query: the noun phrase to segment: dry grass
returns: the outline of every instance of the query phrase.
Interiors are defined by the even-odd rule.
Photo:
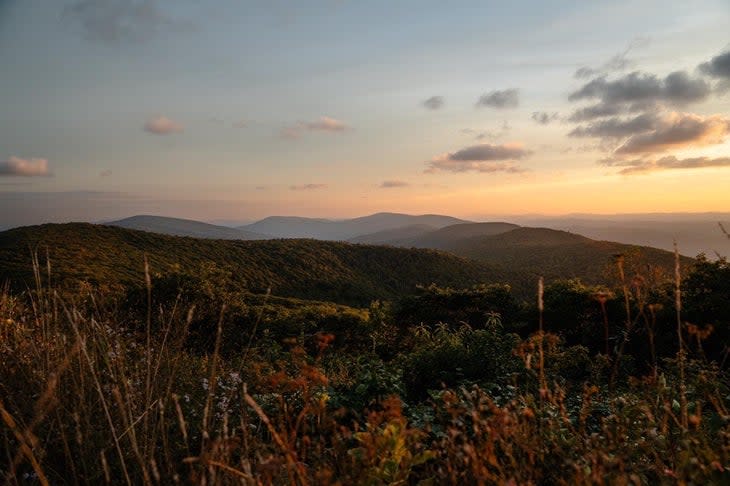
[[[235,358],[224,359],[219,352],[225,333],[222,307],[212,354],[192,353],[184,344],[195,309],[148,307],[144,322],[124,321],[102,304],[103,297],[91,292],[77,294],[72,301],[61,297],[50,285],[50,264],[41,269],[36,259],[37,289],[22,296],[0,293],[0,415],[2,419],[0,472],[6,484],[194,484],[198,485],[257,484],[665,484],[730,484],[730,419],[727,379],[714,364],[687,359],[682,340],[679,293],[676,301],[680,347],[676,357],[655,368],[649,377],[629,379],[612,365],[610,382],[582,383],[573,393],[548,370],[564,351],[540,317],[540,330],[515,349],[523,364],[514,386],[498,397],[476,386],[442,390],[426,406],[404,412],[401,398],[394,396],[370,405],[368,411],[337,410],[329,404],[330,381],[321,362],[333,336],[319,335],[318,352],[308,354],[295,343],[274,362],[262,360],[253,341]],[[636,321],[627,310],[627,328]]]

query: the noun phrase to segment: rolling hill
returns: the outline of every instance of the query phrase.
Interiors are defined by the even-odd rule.
[[[269,238],[268,236],[245,230],[215,225],[193,220],[149,215],[138,215],[116,221],[110,222],[104,224],[119,227],[175,236],[186,236],[200,238],[244,240],[256,240]]]
[[[419,248],[447,249],[451,249],[453,243],[461,240],[479,237],[487,237],[507,232],[519,228],[519,226],[511,223],[495,222],[488,222],[486,223],[471,223],[451,225],[419,236],[415,238],[402,240],[395,242],[396,246],[407,246]]]
[[[420,224],[415,224],[396,228],[384,230],[355,237],[347,240],[352,243],[379,244],[397,246],[406,246],[404,245],[399,245],[398,242],[405,241],[420,237],[437,229],[436,227],[430,225]]]
[[[0,282],[8,280],[17,288],[34,287],[31,263],[31,250],[36,249],[43,260],[47,251],[56,281],[87,281],[93,284],[114,285],[142,285],[144,281],[143,266],[144,254],[148,255],[152,271],[164,273],[178,266],[183,271],[194,272],[209,262],[228,272],[238,285],[255,293],[264,293],[270,286],[274,295],[328,301],[351,305],[366,305],[374,299],[388,299],[412,293],[418,284],[463,287],[481,283],[524,282],[519,275],[489,264],[467,260],[444,252],[424,249],[418,250],[311,240],[274,240],[252,241],[216,240],[169,236],[111,226],[71,223],[17,228],[0,233]]]
[[[579,278],[587,283],[610,283],[614,278],[607,274],[615,269],[615,255],[626,255],[627,268],[632,265],[648,264],[668,272],[673,268],[674,255],[670,252],[646,246],[640,246],[608,241],[597,241],[581,235],[555,229],[522,227],[509,223],[494,222],[490,223],[471,223],[451,225],[408,238],[389,238],[390,235],[397,234],[398,230],[360,237],[367,242],[409,248],[427,248],[447,251],[456,255],[498,266],[522,276],[531,276],[533,280],[540,276],[551,279]],[[682,256],[682,262],[687,265],[693,260]]]
[[[588,283],[599,283],[607,281],[607,272],[612,272],[615,267],[615,256],[621,255],[625,256],[627,272],[630,276],[631,267],[645,269],[646,265],[665,270],[665,274],[670,274],[674,264],[674,253],[654,248],[624,244],[615,242],[594,240],[577,234],[545,228],[519,228],[488,236],[482,236],[441,240],[438,247],[460,256],[493,264],[498,264],[513,271],[543,276],[549,279],[566,278],[579,278]],[[690,265],[693,259],[681,256],[682,265]]]
[[[708,258],[712,259],[718,256],[730,256],[730,243],[717,224],[722,223],[725,228],[730,228],[730,213],[654,213],[652,214],[625,214],[603,215],[579,214],[552,217],[530,216],[516,217],[516,222],[524,226],[549,228],[573,232],[593,239],[613,241],[629,244],[648,246],[672,251],[675,239],[681,254],[692,257],[704,252]]]
[[[244,230],[268,235],[279,238],[313,238],[323,240],[347,240],[364,235],[416,225],[426,225],[438,228],[450,225],[468,222],[454,217],[438,215],[410,215],[395,213],[378,213],[372,215],[350,219],[340,220],[294,217],[273,216],[239,228]]]

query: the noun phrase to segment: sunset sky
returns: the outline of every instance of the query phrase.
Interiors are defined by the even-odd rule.
[[[147,213],[207,220],[246,221],[274,214],[343,217],[387,211],[448,214],[464,217],[534,213],[538,214],[730,211],[730,4],[728,0],[492,1],[211,0],[0,0],[0,226],[56,221],[109,219]]]

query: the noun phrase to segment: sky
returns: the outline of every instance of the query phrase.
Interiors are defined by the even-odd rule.
[[[462,217],[529,214],[687,212],[730,211],[730,5],[727,0],[495,1],[209,0],[0,0],[0,227],[76,220],[101,221],[145,213],[214,221],[248,221],[274,214],[325,217],[352,217],[382,211],[449,214]]]

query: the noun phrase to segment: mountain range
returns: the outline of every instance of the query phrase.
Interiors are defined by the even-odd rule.
[[[199,238],[241,240],[252,240],[269,239],[269,236],[246,230],[211,224],[193,220],[149,215],[139,215],[106,223],[111,226],[176,236],[186,236]]]
[[[550,279],[579,278],[588,283],[616,283],[612,273],[617,255],[624,256],[626,269],[653,267],[667,274],[673,269],[674,254],[659,249],[595,240],[568,232],[544,228],[528,228],[506,223],[459,223],[435,229],[430,225],[408,225],[407,230],[381,230],[359,240],[371,240],[368,244],[302,239],[251,240],[180,237],[107,225],[69,223],[26,227],[0,232],[0,283],[7,280],[22,288],[33,285],[31,249],[50,257],[55,280],[84,281],[97,285],[139,285],[144,281],[143,262],[146,254],[154,272],[163,274],[178,270],[193,274],[209,263],[230,274],[237,284],[258,294],[270,287],[275,295],[336,302],[351,305],[365,305],[375,299],[388,299],[414,292],[417,285],[464,286],[487,283],[507,283],[522,298],[532,298],[538,276]],[[688,265],[693,261],[683,256],[682,265]],[[387,239],[396,236],[394,240],[380,241],[377,235]]]
[[[277,238],[311,238],[323,240],[347,240],[374,233],[399,229],[416,225],[429,227],[435,229],[455,224],[464,223],[468,221],[449,216],[437,215],[410,215],[395,213],[377,213],[368,216],[342,220],[336,220],[298,217],[272,216],[251,224],[240,227],[238,229],[267,235]]]
[[[439,215],[410,215],[394,213],[377,213],[372,215],[357,218],[337,220],[333,219],[274,216],[249,224],[235,227],[190,220],[157,216],[136,216],[104,224],[158,233],[202,238],[247,240],[281,238],[306,238],[408,247],[449,249],[447,243],[456,237],[485,236],[520,227],[539,227],[570,232],[596,240],[651,247],[672,251],[676,240],[681,255],[693,256],[703,253],[712,258],[730,253],[730,239],[719,229],[718,222],[730,229],[730,213],[701,214],[591,215],[576,215],[561,217],[524,216],[511,218],[505,223],[475,223],[454,217]],[[451,228],[442,233],[437,232],[446,228]]]

